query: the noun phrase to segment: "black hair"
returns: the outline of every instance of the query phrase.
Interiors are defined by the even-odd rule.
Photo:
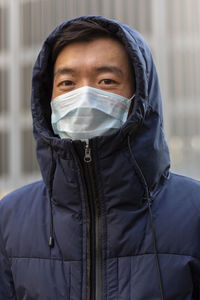
[[[89,42],[101,37],[105,37],[110,38],[117,40],[122,43],[116,36],[114,33],[94,20],[90,19],[85,19],[87,20],[76,20],[71,22],[66,26],[64,27],[57,33],[55,42],[52,51],[52,60],[53,64],[54,64],[59,54],[65,46],[66,46],[71,43],[76,42]]]

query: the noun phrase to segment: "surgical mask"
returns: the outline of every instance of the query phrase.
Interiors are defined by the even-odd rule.
[[[55,98],[51,102],[51,106],[52,110],[51,121],[54,133],[60,136],[60,138],[68,138],[74,140],[87,140],[96,136],[105,135],[110,133],[114,130],[119,128],[124,124],[127,119],[131,101],[134,96],[129,99],[119,95],[102,90],[86,86],[79,88],[61,95]]]

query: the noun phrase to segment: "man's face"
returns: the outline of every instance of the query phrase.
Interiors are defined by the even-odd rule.
[[[89,42],[75,42],[68,45],[60,52],[55,63],[52,99],[60,95],[84,86],[88,86],[99,89],[118,94],[128,98],[132,96],[134,92],[134,77],[126,51],[121,43],[111,38],[98,38]]]

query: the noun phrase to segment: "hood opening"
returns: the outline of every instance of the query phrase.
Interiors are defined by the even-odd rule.
[[[56,39],[62,29],[67,26],[74,20],[69,20],[69,21],[62,24],[55,29],[44,42],[42,49],[38,57],[33,70],[33,78],[32,83],[33,87],[32,92],[32,107],[33,121],[35,130],[35,134],[37,137],[37,132],[41,133],[45,136],[53,137],[54,135],[51,125],[51,110],[50,105],[53,83],[53,71],[52,48],[56,41]],[[124,46],[129,56],[135,74],[136,88],[136,96],[134,102],[133,109],[128,119],[132,123],[136,120],[132,120],[132,115],[144,118],[148,106],[147,87],[147,65],[135,37],[139,37],[139,34],[135,32],[132,33],[129,27],[113,20],[109,20],[102,17],[90,16],[88,17],[82,17],[74,19],[75,20],[85,20],[98,22],[102,27],[106,27]],[[132,34],[135,33],[135,36]]]

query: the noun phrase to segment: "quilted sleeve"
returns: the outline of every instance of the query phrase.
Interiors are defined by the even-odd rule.
[[[10,299],[12,300],[16,300],[14,285],[12,275],[10,264],[4,248],[1,232],[1,227],[0,229],[0,300],[6,300]]]

